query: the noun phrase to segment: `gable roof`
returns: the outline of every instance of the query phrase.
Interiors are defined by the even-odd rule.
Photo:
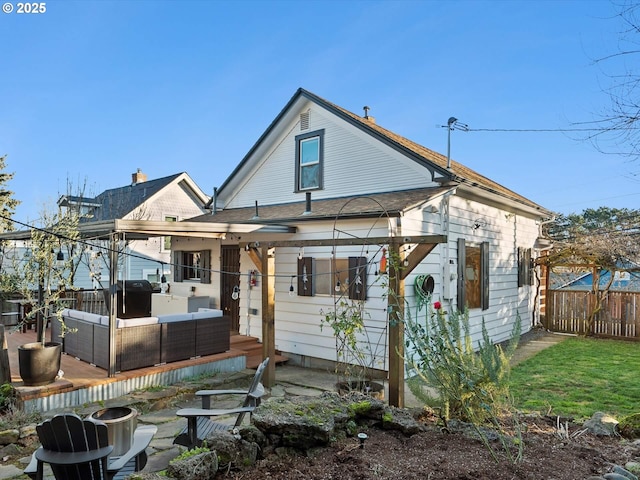
[[[203,205],[208,199],[184,171],[167,177],[134,183],[130,185],[105,190],[94,198],[71,196],[63,196],[59,201],[59,205],[71,204],[95,207],[91,218],[82,218],[81,223],[121,219],[166,187],[182,178],[188,181],[196,196],[201,197]]]
[[[441,183],[450,182],[464,186],[481,190],[490,194],[494,194],[532,209],[537,210],[546,215],[550,215],[550,212],[534,202],[497,183],[467,167],[438,153],[390,131],[367,119],[359,116],[306,90],[299,88],[275,119],[271,123],[247,154],[220,187],[217,191],[222,192],[225,188],[229,188],[235,176],[240,174],[241,170],[246,166],[260,146],[275,129],[279,123],[290,111],[296,103],[302,99],[308,100],[323,108],[422,165],[429,170],[442,176]]]

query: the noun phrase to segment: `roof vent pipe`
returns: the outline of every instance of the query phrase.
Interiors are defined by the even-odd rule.
[[[258,201],[256,199],[255,204],[255,214],[253,218],[254,219],[258,219],[259,217],[258,205]]]
[[[217,213],[217,187],[214,187],[213,192],[212,202],[211,209],[211,213],[212,215]]]
[[[306,201],[304,214],[306,215],[311,214],[311,192],[306,192]]]

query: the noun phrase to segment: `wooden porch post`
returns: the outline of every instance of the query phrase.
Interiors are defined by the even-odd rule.
[[[109,355],[109,362],[108,377],[114,377],[116,374],[116,344],[117,300],[117,282],[118,248],[118,233],[112,233],[110,238],[109,267],[109,343],[108,347]]]
[[[269,258],[268,247],[262,247],[261,252],[261,268],[262,280],[261,284],[262,292],[262,330],[263,352],[263,358],[269,357],[270,361],[263,375],[263,384],[267,387],[272,387],[275,383],[275,317],[275,279],[273,275],[274,271],[274,264],[273,260]]]
[[[400,257],[400,251],[399,244],[392,241],[389,245],[390,264],[389,271],[389,286],[390,290],[389,299],[389,392],[389,405],[401,408],[404,407],[404,292],[404,280],[401,276],[400,265],[398,264]]]

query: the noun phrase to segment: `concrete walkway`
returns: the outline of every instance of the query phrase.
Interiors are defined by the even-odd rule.
[[[181,447],[173,446],[173,440],[186,424],[186,420],[175,416],[175,411],[180,408],[200,406],[200,400],[190,395],[181,397],[177,385],[156,391],[144,391],[107,402],[103,405],[89,405],[75,412],[83,416],[105,407],[132,406],[139,409],[141,404],[145,410],[138,417],[139,424],[155,424],[159,429],[154,437],[148,450],[149,460],[144,471],[153,472],[164,470],[170,461],[181,452]],[[334,391],[336,376],[334,372],[284,365],[279,365],[276,369],[276,383],[270,390],[270,397],[312,396],[320,395],[325,391]],[[532,356],[540,351],[564,340],[567,336],[552,334],[539,329],[523,335],[513,358],[514,364]],[[219,375],[215,380],[215,384],[205,388],[218,389],[225,388],[239,388],[248,384],[254,373],[251,369],[245,371]],[[22,470],[12,465],[0,465],[0,480],[26,478],[21,476]],[[237,399],[231,395],[216,401],[216,408],[231,408],[237,406]],[[423,405],[407,389],[405,393],[405,407],[419,407]],[[53,479],[50,470],[46,467],[47,480]],[[21,460],[25,467],[31,457],[25,457]],[[384,398],[388,398],[387,391]],[[232,423],[233,418],[227,420]]]

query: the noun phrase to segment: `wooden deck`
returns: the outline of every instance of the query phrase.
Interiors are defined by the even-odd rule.
[[[63,377],[48,385],[37,387],[24,386],[19,374],[18,359],[18,345],[36,341],[36,332],[30,329],[23,333],[6,327],[5,333],[8,349],[12,384],[16,389],[24,409],[35,409],[42,411],[73,406],[92,401],[102,401],[129,393],[133,389],[165,384],[208,371],[234,371],[250,368],[259,356],[255,353],[262,348],[255,338],[235,335],[231,339],[231,349],[224,353],[118,373],[113,377],[108,377],[108,371],[64,354],[62,356],[60,369],[64,372]]]

